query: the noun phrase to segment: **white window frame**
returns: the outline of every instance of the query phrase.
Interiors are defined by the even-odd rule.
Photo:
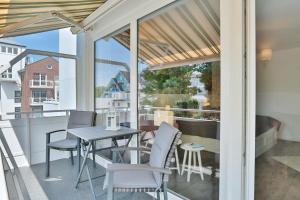
[[[255,144],[256,132],[255,128],[256,124],[256,66],[256,19],[255,0],[246,0],[246,24],[247,36],[246,40],[247,46],[246,50],[247,52],[246,62],[247,68],[246,73],[247,77],[246,84],[246,100],[245,107],[247,111],[246,118],[246,140],[245,144],[246,154],[245,179],[245,193],[244,200],[253,200],[255,196]]]
[[[244,198],[245,172],[244,160],[245,146],[245,94],[245,81],[244,77],[245,73],[245,64],[244,53],[245,49],[244,42],[245,27],[244,14],[244,1],[238,0],[220,0],[221,17],[221,74],[221,137],[220,146],[221,152],[220,157],[221,161],[220,170],[221,175],[219,196],[221,200],[239,200]],[[83,58],[78,66],[78,86],[77,90],[78,100],[78,108],[94,110],[94,80],[89,77],[94,77],[94,42],[100,38],[110,34],[127,25],[130,24],[130,33],[131,63],[130,67],[131,77],[131,91],[130,95],[131,103],[131,120],[133,128],[137,128],[137,61],[138,54],[137,51],[137,20],[175,1],[176,0],[149,0],[147,1],[139,1],[138,5],[133,5],[135,1],[125,1],[116,7],[114,12],[106,12],[105,15],[101,15],[101,9],[99,13],[100,16],[93,25],[93,30],[82,34],[78,38],[78,51],[77,55]]]

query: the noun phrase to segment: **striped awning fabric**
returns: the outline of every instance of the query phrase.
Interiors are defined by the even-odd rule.
[[[153,14],[139,21],[139,58],[153,68],[160,68],[184,65],[192,62],[197,63],[202,60],[218,60],[220,55],[220,5],[220,0],[186,0],[174,6]],[[130,29],[115,36],[115,39],[129,48],[130,41],[129,43]]]
[[[50,15],[54,13],[58,13],[67,18],[75,22],[75,23],[79,23],[83,20],[88,16],[100,6],[106,2],[106,0],[0,0],[0,37],[5,37],[14,36],[57,29],[64,28],[72,26],[71,24],[52,15]]]

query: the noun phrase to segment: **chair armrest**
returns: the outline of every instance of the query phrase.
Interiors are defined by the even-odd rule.
[[[112,148],[111,150],[112,152],[125,151],[151,151],[151,150],[150,148],[142,147],[136,148],[138,147],[118,147],[116,148]]]
[[[52,131],[46,133],[46,144],[50,143],[50,138],[51,134],[59,132],[64,132],[67,130],[63,129],[61,129]]]
[[[148,165],[130,164],[109,164],[106,170],[109,172],[122,171],[145,171],[158,172],[163,174],[167,174],[169,175],[171,174],[171,170],[170,169],[162,168],[152,167]]]
[[[56,130],[45,133],[48,135],[54,134],[52,133],[67,131],[64,129],[58,129],[60,130]]]

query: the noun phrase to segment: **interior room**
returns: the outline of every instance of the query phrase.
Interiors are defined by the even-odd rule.
[[[264,1],[260,0],[256,0],[256,36],[257,54],[256,77],[256,152],[255,199],[261,200],[276,199],[295,199],[299,198],[300,174],[300,136],[299,132],[300,128],[300,108],[299,104],[300,98],[300,62],[299,58],[300,52],[300,24],[299,26],[300,15],[299,10],[300,2],[293,0],[282,1],[278,0]]]

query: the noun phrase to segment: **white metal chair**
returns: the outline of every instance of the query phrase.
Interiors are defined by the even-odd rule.
[[[181,132],[174,127],[164,122],[163,122],[159,128],[157,132],[155,140],[152,146],[150,156],[150,160],[149,164],[114,164],[108,165],[104,187],[108,190],[107,199],[112,200],[114,192],[157,192],[157,198],[160,199],[160,192],[164,192],[164,200],[167,200],[167,187],[168,177],[171,173],[169,167],[171,159],[173,156],[177,143],[181,136]],[[138,151],[146,151],[150,149],[142,148],[138,149],[136,148],[121,148],[113,150],[115,151],[133,150]]]
[[[49,177],[50,169],[50,149],[53,149],[63,151],[69,151],[70,153],[71,161],[72,165],[74,164],[73,153],[73,151],[79,150],[77,148],[77,138],[70,134],[64,129],[60,129],[62,130],[57,130],[49,132],[46,133],[46,177]],[[68,129],[84,127],[88,127],[93,126],[95,121],[96,113],[92,111],[70,111],[70,116],[68,120],[67,130]],[[51,135],[58,132],[67,134],[66,135],[66,139],[61,140],[57,141],[51,142]],[[93,152],[93,157],[94,165],[95,167],[95,152]],[[80,151],[76,153],[80,156]],[[93,144],[93,148],[94,150],[94,146]],[[80,163],[79,166],[80,168]]]

